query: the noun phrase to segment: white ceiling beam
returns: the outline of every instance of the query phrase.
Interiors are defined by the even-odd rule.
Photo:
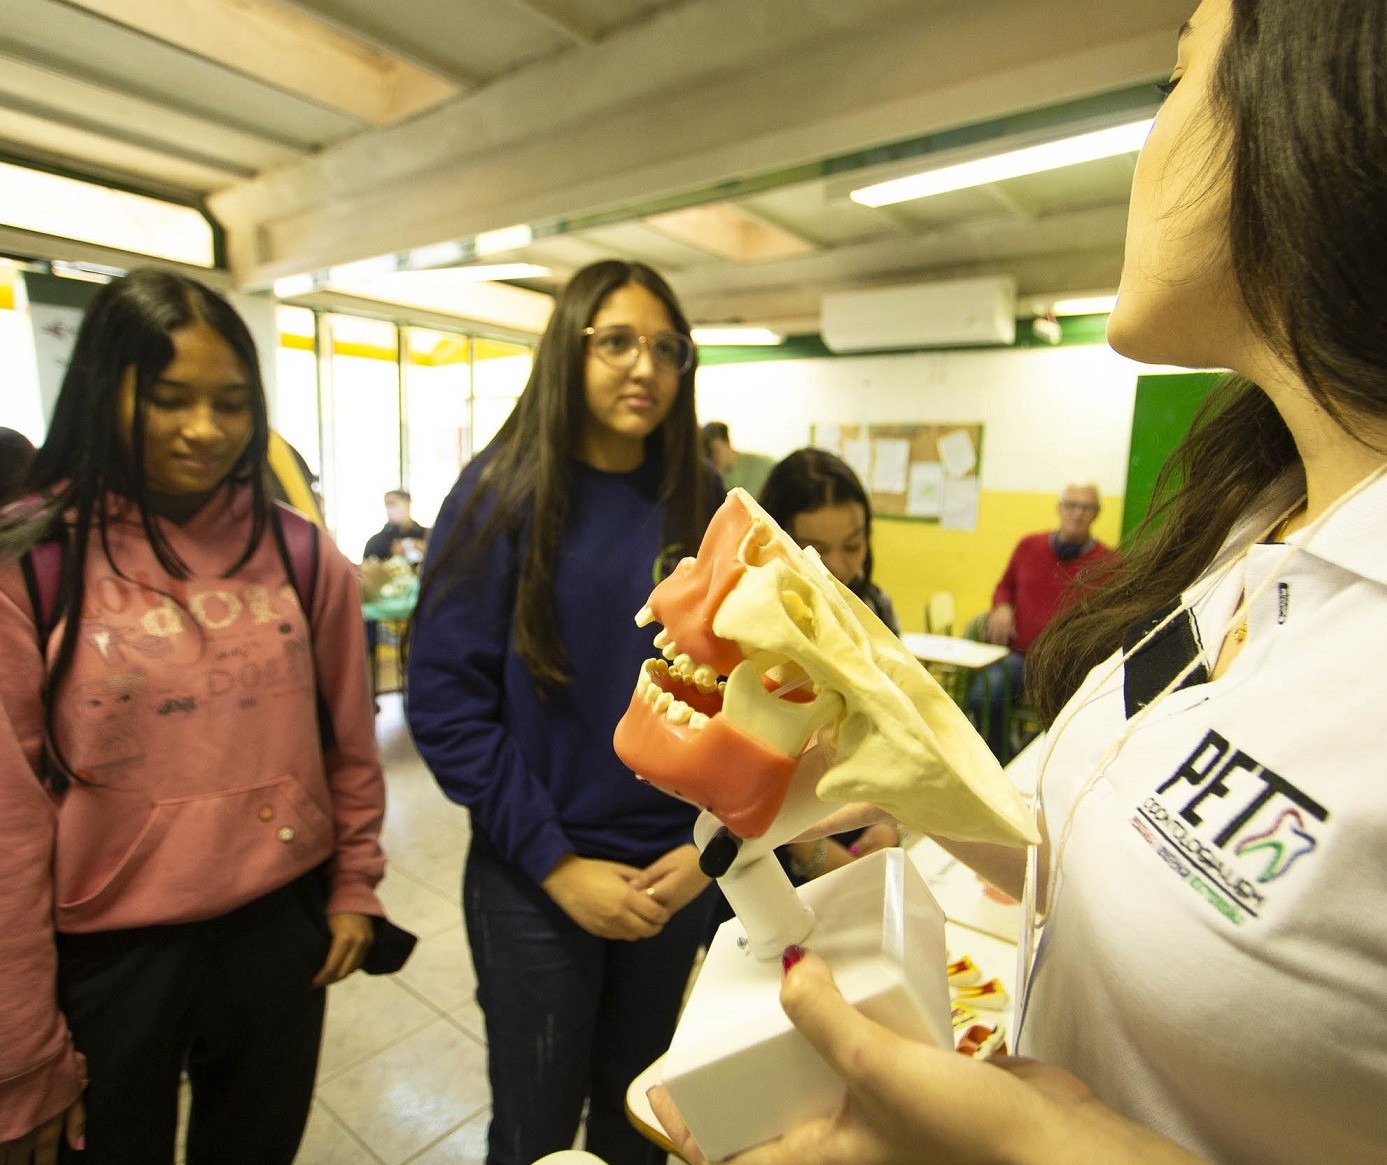
[[[165,149],[119,140],[104,132],[69,125],[18,110],[0,109],[0,141],[6,142],[9,152],[71,172],[75,167],[73,159],[80,159],[83,176],[124,185],[139,177],[141,185],[150,192],[185,197],[190,193],[203,194],[230,185],[241,176],[223,166],[184,157]]]
[[[1009,214],[999,214],[920,231],[910,238],[886,237],[813,255],[733,268],[716,264],[671,275],[682,295],[736,294],[779,285],[852,288],[908,282],[913,273],[945,265],[999,261],[1007,256],[1051,255],[1076,246],[1087,248],[1115,248],[1119,256],[1125,239],[1126,204],[1059,213],[1021,223]]]
[[[67,127],[154,150],[163,150],[189,161],[200,161],[224,173],[217,186],[296,159],[303,152],[234,126],[219,123],[169,107],[147,98],[119,91],[106,84],[67,74],[53,67],[15,56],[0,42],[0,102],[12,110],[43,118]]]
[[[216,195],[212,206],[231,233],[233,266],[246,282],[511,225],[624,207],[871,146],[1092,95],[1158,75],[1167,68],[1188,0],[1110,0],[1102,22],[1094,22],[1088,0],[1053,0],[1039,24],[1030,0],[995,0],[960,22],[952,10],[882,22],[841,4],[806,7],[797,0],[772,0],[751,7],[740,0],[702,0],[679,6],[581,52],[558,55],[402,125],[360,136],[305,161]],[[659,57],[662,69],[631,69],[629,60]]]
[[[374,125],[385,125],[436,105],[456,95],[459,87],[412,63],[382,51],[281,0],[63,0],[68,4],[275,86]]]
[[[559,3],[554,0],[506,0],[510,5],[538,19],[550,29],[577,44],[594,44],[598,38],[600,30],[596,23],[583,17],[575,5]]]

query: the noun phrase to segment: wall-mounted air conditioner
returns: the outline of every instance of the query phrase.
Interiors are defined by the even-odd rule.
[[[1014,343],[1017,311],[1015,278],[1008,276],[982,277],[824,295],[821,306],[821,337],[828,348],[834,352],[942,347],[966,345],[1008,345]]]

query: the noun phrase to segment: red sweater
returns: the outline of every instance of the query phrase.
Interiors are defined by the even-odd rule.
[[[1011,645],[1013,650],[1024,653],[1059,611],[1066,588],[1078,573],[1097,562],[1115,555],[1115,551],[1095,539],[1084,553],[1066,560],[1057,558],[1052,547],[1050,533],[1037,533],[1023,538],[1017,545],[993,596],[992,607],[1007,604],[1013,607],[1015,614],[1015,631]]]
[[[193,573],[188,581],[172,579],[160,567],[132,509],[109,522],[112,566],[94,533],[87,553],[83,631],[56,710],[56,733],[68,762],[86,780],[51,798],[36,775],[43,732],[40,690],[44,669],[29,599],[17,563],[0,562],[0,956],[0,1143],[20,1135],[67,1107],[83,1088],[82,1067],[54,998],[55,931],[88,932],[204,919],[224,914],[333,859],[328,911],[382,914],[374,889],[385,868],[378,840],[384,807],[384,784],[376,750],[359,596],[352,566],[323,538],[314,602],[312,637],[270,534],[233,578],[220,577],[244,544],[249,528],[248,490],[217,495],[184,526],[163,523],[164,534]],[[325,758],[317,729],[315,677],[331,712],[336,744]],[[55,652],[62,633],[58,627],[48,645]]]

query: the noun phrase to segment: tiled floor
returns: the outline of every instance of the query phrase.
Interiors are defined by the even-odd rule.
[[[405,969],[393,976],[355,975],[330,989],[327,1021],[317,1095],[298,1165],[477,1165],[484,1160],[489,1104],[483,1024],[474,1000],[475,982],[460,913],[459,880],[468,838],[467,812],[445,800],[411,745],[398,695],[382,695],[376,727],[390,791],[384,841],[391,863],[379,893],[393,920],[418,934],[421,940]]]

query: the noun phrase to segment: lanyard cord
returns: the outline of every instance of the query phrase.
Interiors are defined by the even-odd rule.
[[[1303,496],[1281,512],[1276,519],[1210,576],[1197,595],[1180,603],[1127,651],[1123,651],[1081,702],[1067,704],[1046,736],[1046,742],[1038,770],[1032,808],[1038,831],[1043,814],[1043,783],[1058,739],[1072,724],[1082,710],[1101,697],[1106,686],[1131,660],[1181,615],[1192,610],[1211,595],[1238,566],[1244,563],[1252,547],[1274,534],[1304,502]],[[1062,882],[1062,863],[1078,808],[1153,709],[1187,680],[1203,662],[1205,652],[1198,652],[1156,695],[1134,714],[1074,795],[1060,830],[1060,841],[1049,867],[1051,873],[1046,916],[1055,908]],[[1387,473],[1386,463],[1371,472],[1333,502],[1320,516],[1304,528],[1249,595],[1245,592],[1218,639],[1220,645],[1298,555],[1331,516]],[[1024,1020],[1037,950],[1038,923],[1039,846],[1030,846],[1027,853],[1016,979],[1019,1018],[1016,1025],[1017,1040]]]

